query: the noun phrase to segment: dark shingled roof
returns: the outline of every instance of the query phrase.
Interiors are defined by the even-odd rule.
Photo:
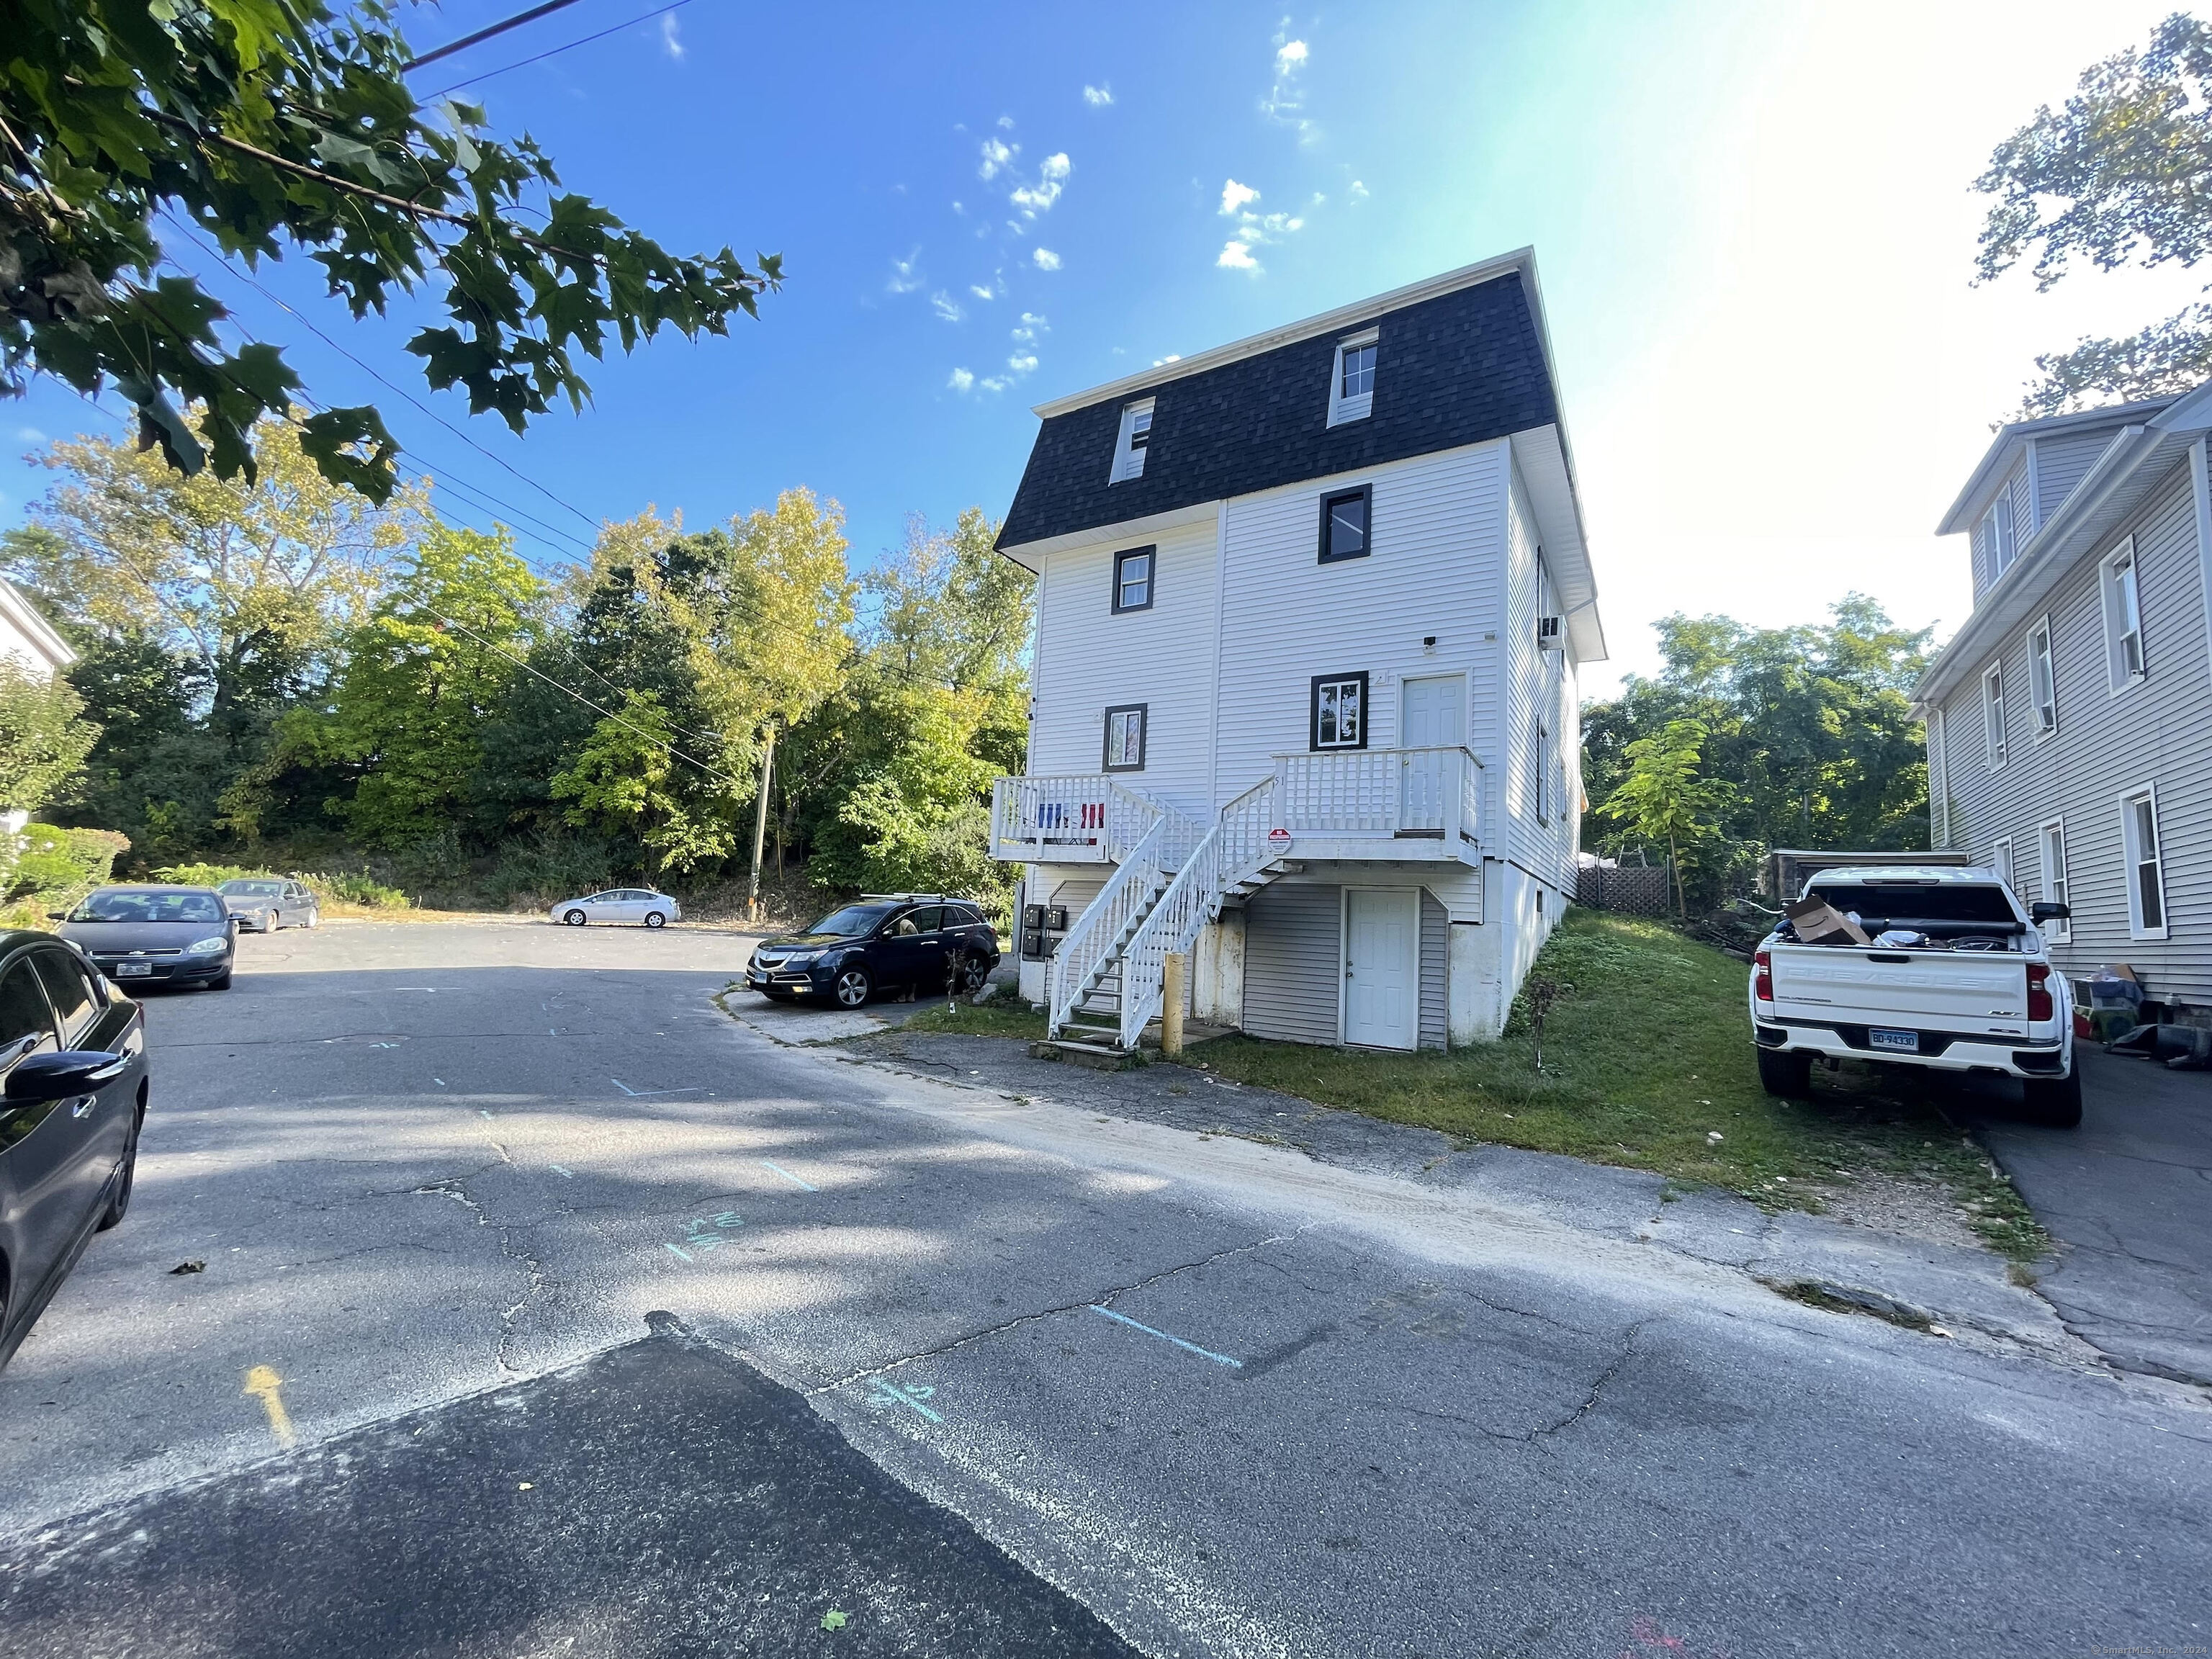
[[[1373,315],[1380,329],[1372,416],[1330,429],[1326,423],[1335,340],[1365,325],[1359,322],[1217,367],[1123,392],[1044,421],[997,544],[1006,549],[1194,505],[1485,441],[1556,422],[1559,408],[1521,273],[1514,271],[1461,290]],[[1121,407],[1150,394],[1156,400],[1144,475],[1139,479],[1109,485]]]

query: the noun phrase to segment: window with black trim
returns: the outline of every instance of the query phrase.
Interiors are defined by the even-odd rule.
[[[1370,415],[1376,374],[1378,330],[1372,328],[1340,340],[1334,354],[1327,423],[1331,428],[1346,422],[1366,418]]]
[[[1115,706],[1105,710],[1103,769],[1108,772],[1134,771],[1144,769],[1148,704]]]
[[[1325,495],[1321,501],[1319,562],[1328,562],[1366,556],[1371,549],[1371,485]]]
[[[1356,674],[1315,677],[1311,684],[1310,748],[1315,750],[1366,748],[1367,729],[1364,718],[1369,692],[1369,674],[1364,672]]]
[[[1151,608],[1153,601],[1156,558],[1156,548],[1149,546],[1120,552],[1115,556],[1114,584],[1112,611],[1116,614]]]

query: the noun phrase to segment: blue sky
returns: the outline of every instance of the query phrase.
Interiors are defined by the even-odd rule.
[[[598,366],[588,410],[545,418],[521,441],[413,379],[410,314],[355,324],[324,301],[304,260],[260,280],[512,466],[596,520],[657,507],[702,526],[804,483],[844,503],[858,561],[896,542],[909,512],[945,522],[970,503],[1004,514],[1036,428],[1029,404],[1527,243],[1536,246],[1614,659],[1585,689],[1651,664],[1650,620],[1677,606],[1773,623],[1810,618],[1848,588],[1870,591],[1906,622],[1954,627],[1967,610],[1963,556],[1931,528],[2027,374],[2031,357],[2087,331],[2136,327],[2194,295],[2186,273],[2078,278],[2041,297],[2024,278],[1974,289],[1967,277],[1979,207],[1966,188],[1991,145],[2100,56],[2141,38],[2166,4],[2071,5],[1367,4],[1339,11],[1243,6],[764,8],[697,1],[474,88],[500,127],[537,136],[565,178],[673,246],[781,251],[789,283],[726,341],[663,340]],[[174,247],[258,337],[281,343],[322,402],[375,401],[452,517],[485,523],[495,494],[556,528],[516,525],[534,557],[574,556],[585,525],[382,387],[193,245]],[[40,436],[112,425],[47,386],[1,412],[0,525],[16,522],[46,477],[15,458]],[[634,18],[650,0],[589,0],[418,74],[425,92]],[[408,17],[410,40],[424,49],[518,9],[514,0],[461,0]]]

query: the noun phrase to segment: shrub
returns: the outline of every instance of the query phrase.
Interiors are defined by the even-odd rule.
[[[20,837],[21,849],[7,877],[7,893],[11,896],[34,894],[66,894],[89,889],[107,880],[117,856],[131,846],[128,837],[112,831],[90,829],[65,829],[46,824],[28,825]]]
[[[320,897],[369,908],[411,908],[412,900],[398,888],[379,882],[366,872],[334,872],[302,873],[296,878],[307,884]]]
[[[270,876],[270,872],[246,866],[206,863],[188,863],[159,867],[151,872],[151,879],[157,882],[189,885],[213,887],[228,880]]]

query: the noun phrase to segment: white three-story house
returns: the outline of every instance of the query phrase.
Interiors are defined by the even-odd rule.
[[[2069,904],[2072,917],[2048,929],[2054,959],[2072,978],[2087,979],[2105,963],[2127,963],[2172,1016],[2212,1019],[2212,385],[2184,394],[2001,428],[1938,531],[1968,537],[1975,608],[1915,690],[1927,723],[1933,839],[1996,868],[2023,897]]]
[[[1581,805],[1577,672],[1606,650],[1532,255],[1525,249],[1037,407],[1042,425],[998,545],[1039,578],[1028,775],[1000,780],[994,800],[994,856],[1024,865],[1019,934],[1023,994],[1048,1008],[1055,1035],[1131,1048],[1161,1008],[1164,957],[1191,951],[1190,1013],[1275,1039],[1401,1049],[1481,1042],[1501,1030],[1516,987],[1572,891]]]

